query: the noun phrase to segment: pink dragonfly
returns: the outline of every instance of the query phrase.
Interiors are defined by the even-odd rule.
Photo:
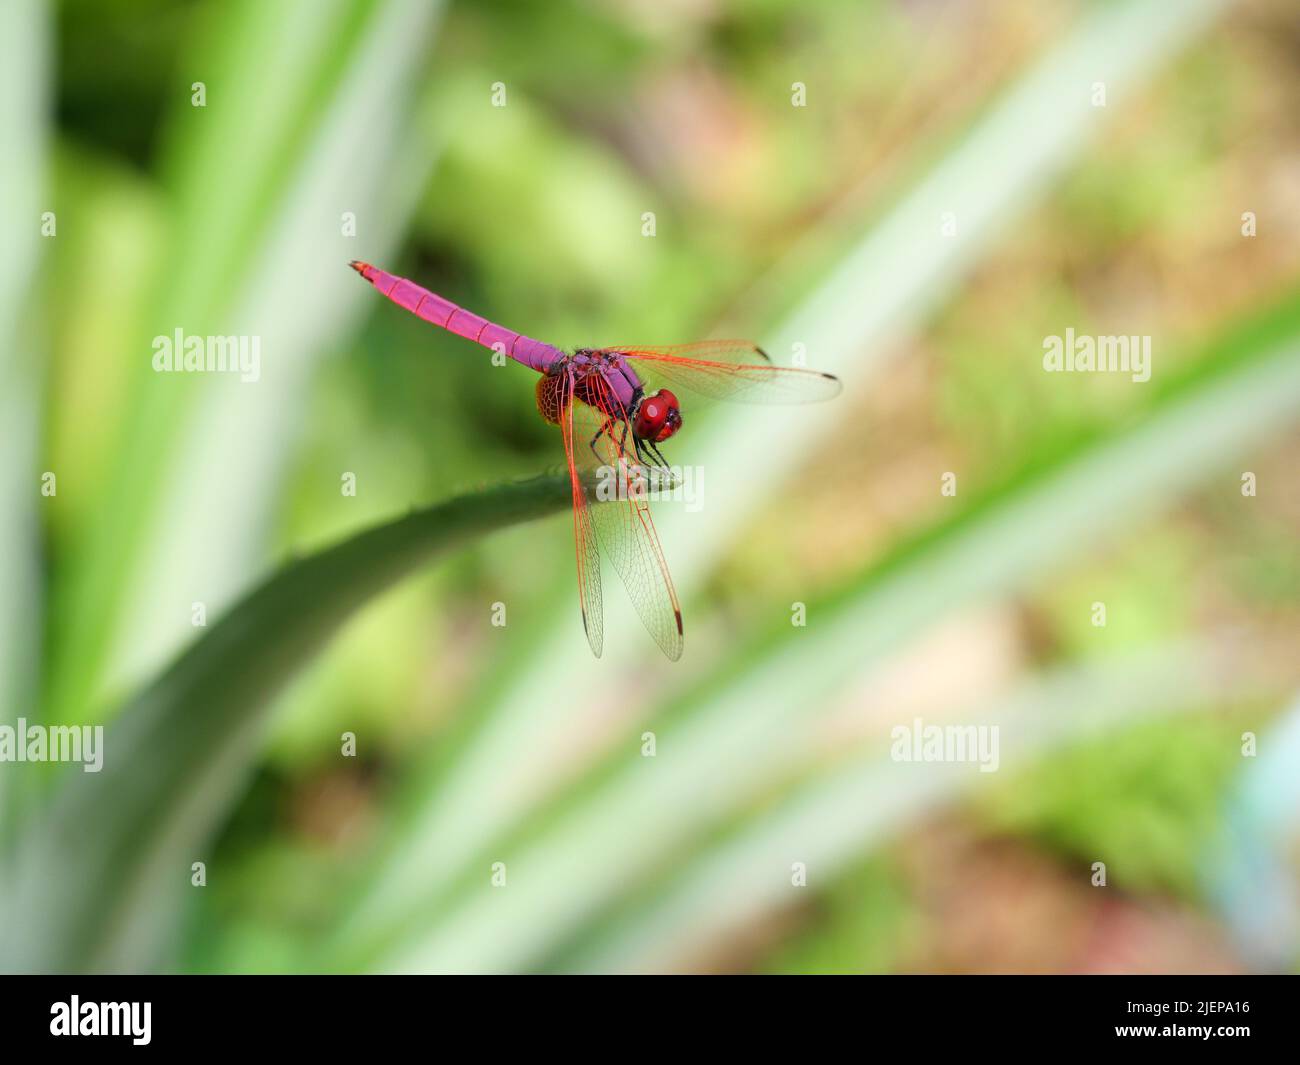
[[[671,474],[658,446],[680,431],[684,420],[679,399],[665,384],[706,398],[762,403],[807,402],[831,398],[840,391],[840,381],[832,375],[805,369],[774,366],[762,349],[746,341],[716,340],[666,347],[580,348],[571,353],[496,325],[409,281],[356,260],[350,266],[388,298],[427,321],[505,355],[542,375],[535,392],[542,419],[561,428],[572,489],[579,595],[585,632],[597,658],[604,648],[600,563],[601,551],[613,562],[644,625],[670,660],[679,660],[683,649],[682,612],[646,501],[648,482],[671,483]]]

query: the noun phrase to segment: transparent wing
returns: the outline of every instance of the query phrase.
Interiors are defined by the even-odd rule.
[[[589,465],[581,457],[588,447],[580,429],[575,431],[575,409],[583,405],[573,399],[574,383],[572,374],[566,374],[555,383],[559,393],[558,407],[568,470],[570,475],[573,495],[574,534],[579,596],[584,628],[592,650],[596,657],[601,657],[603,646],[603,613],[600,560],[595,529],[588,501],[589,486],[583,480]]]
[[[663,380],[670,388],[680,388],[711,399],[768,404],[816,402],[832,398],[841,391],[841,381],[832,375],[809,369],[773,365],[762,350],[750,342],[738,340],[714,340],[666,347],[611,347],[602,350],[627,356],[640,375],[651,381]]]
[[[626,413],[609,384],[602,377],[592,376],[582,391],[588,402],[572,402],[572,435],[576,466],[586,493],[584,508],[594,529],[602,553],[610,560],[620,576],[642,622],[668,658],[677,661],[683,652],[683,627],[680,607],[652,520],[646,495],[648,471],[639,465],[631,445]]]

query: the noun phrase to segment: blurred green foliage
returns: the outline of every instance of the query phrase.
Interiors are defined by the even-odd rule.
[[[1196,898],[1206,842],[1223,828],[1218,802],[1239,764],[1240,731],[1232,721],[1209,718],[1189,718],[1175,723],[1142,723],[1104,742],[1088,743],[1003,781],[984,804],[985,816],[993,830],[1029,836],[1061,852],[1084,870],[1104,856],[1108,876],[1133,893],[1172,891]]]

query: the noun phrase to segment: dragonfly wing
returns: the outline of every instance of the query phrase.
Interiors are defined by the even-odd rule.
[[[633,353],[642,357],[663,357],[685,359],[695,359],[732,364],[772,365],[772,359],[762,348],[750,341],[739,339],[718,339],[666,346],[635,346],[608,348],[604,350],[628,353]]]
[[[626,413],[610,385],[598,376],[583,391],[589,402],[574,401],[571,433],[581,457],[577,465],[587,467],[587,476],[583,478],[591,506],[587,507],[602,552],[608,557],[619,574],[643,623],[670,661],[680,659],[684,646],[681,610],[645,496],[646,474],[631,449]]]
[[[572,486],[575,547],[580,604],[585,632],[595,657],[601,657],[603,646],[603,613],[600,558],[591,508],[588,503],[589,486],[584,479],[588,464],[581,458],[588,447],[580,431],[575,435],[575,408],[582,406],[573,396],[574,382],[572,374],[568,372],[562,381],[559,407],[562,432],[567,464]]]
[[[711,399],[769,404],[814,402],[832,398],[841,391],[841,381],[832,375],[810,369],[775,366],[757,346],[745,341],[706,341],[698,343],[656,348],[634,347],[604,349],[627,357],[639,374],[650,381],[661,379],[668,384]]]

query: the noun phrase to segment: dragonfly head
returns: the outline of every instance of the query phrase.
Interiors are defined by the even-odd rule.
[[[634,421],[633,430],[637,437],[655,443],[663,442],[673,435],[681,428],[682,420],[679,403],[676,396],[668,389],[662,389],[652,395],[643,398],[636,410]]]

